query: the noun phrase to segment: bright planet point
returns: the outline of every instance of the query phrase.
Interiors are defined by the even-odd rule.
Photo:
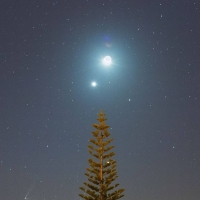
[[[110,66],[112,63],[112,58],[110,56],[106,56],[104,57],[102,63],[103,61],[103,65],[108,66]]]
[[[94,80],[91,84],[91,86],[96,87],[97,85],[97,84]]]

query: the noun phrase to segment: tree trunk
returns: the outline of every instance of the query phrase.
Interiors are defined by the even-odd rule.
[[[101,146],[100,157],[100,200],[103,200],[103,191],[102,187],[103,183],[103,145],[102,144],[103,136],[101,132],[100,142]]]

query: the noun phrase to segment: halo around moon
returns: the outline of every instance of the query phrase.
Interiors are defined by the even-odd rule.
[[[109,56],[105,56],[102,61],[103,65],[108,66],[110,66],[112,63],[112,58]]]

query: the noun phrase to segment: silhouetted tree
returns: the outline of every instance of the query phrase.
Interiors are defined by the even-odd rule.
[[[79,187],[85,194],[79,194],[79,196],[86,200],[115,200],[119,199],[125,195],[121,194],[124,192],[124,189],[117,189],[118,183],[113,183],[117,177],[116,166],[116,161],[111,158],[116,154],[110,150],[114,148],[114,146],[109,146],[113,139],[114,138],[109,138],[110,135],[108,131],[109,126],[106,125],[105,122],[107,120],[103,111],[100,111],[98,120],[100,124],[92,124],[96,130],[92,132],[94,138],[90,140],[90,146],[88,144],[89,152],[95,159],[94,161],[91,157],[88,161],[90,166],[90,168],[85,169],[88,171],[84,174],[88,177],[88,182],[83,182],[86,187]]]

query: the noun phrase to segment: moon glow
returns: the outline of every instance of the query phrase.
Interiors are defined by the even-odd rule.
[[[103,61],[103,65],[108,66],[110,66],[112,63],[112,58],[110,56],[106,56],[104,57],[102,63]]]

